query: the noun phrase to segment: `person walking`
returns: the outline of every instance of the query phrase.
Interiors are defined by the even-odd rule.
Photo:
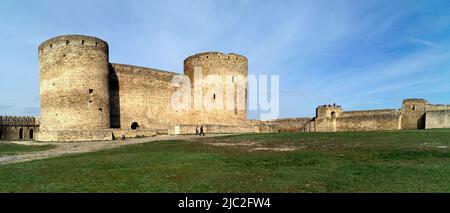
[[[200,135],[200,133],[198,127],[197,125],[195,131],[196,131],[195,135],[198,135],[196,136]]]
[[[205,136],[204,129],[203,131],[203,126],[200,126],[200,136]]]

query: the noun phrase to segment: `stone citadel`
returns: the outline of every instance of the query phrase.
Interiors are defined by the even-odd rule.
[[[38,48],[41,114],[39,118],[25,117],[0,116],[0,140],[74,141],[87,141],[110,140],[120,137],[142,137],[163,134],[194,134],[197,126],[203,126],[206,133],[251,133],[299,131],[311,132],[364,131],[411,129],[450,128],[450,105],[433,105],[422,99],[404,99],[401,109],[392,109],[357,111],[344,111],[339,105],[331,104],[317,107],[315,118],[296,118],[267,121],[247,120],[247,107],[241,109],[235,106],[233,110],[195,110],[183,111],[172,109],[171,98],[176,89],[172,84],[172,80],[178,73],[136,66],[113,63],[109,62],[109,48],[107,42],[94,37],[78,35],[67,35],[53,38],[42,43]],[[190,56],[184,60],[184,73],[194,85],[194,69],[200,67],[204,75],[233,76],[231,82],[224,82],[235,86],[234,77],[245,79],[245,104],[247,100],[247,86],[248,62],[246,57],[235,54],[225,54],[217,52],[206,52]],[[214,100],[223,98],[225,94],[211,94],[212,88],[203,82],[203,94]]]

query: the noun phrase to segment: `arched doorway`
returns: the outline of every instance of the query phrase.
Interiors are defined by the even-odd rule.
[[[331,117],[332,119],[336,119],[336,112],[334,111],[331,112]]]
[[[30,129],[29,132],[29,138],[31,141],[34,137],[34,129]]]
[[[19,140],[23,140],[23,130],[21,127],[19,130]]]
[[[337,128],[336,127],[336,112],[334,111],[332,111],[331,114],[332,123],[330,124],[332,125],[331,128],[332,128],[331,130],[332,132],[336,132]]]
[[[131,125],[131,129],[135,130],[139,128],[139,124],[137,122],[133,122]]]

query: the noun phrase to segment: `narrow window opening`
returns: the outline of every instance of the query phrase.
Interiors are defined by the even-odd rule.
[[[98,42],[97,43],[96,41],[95,46],[98,46]]]
[[[89,101],[89,103],[92,103],[92,101]]]
[[[237,115],[237,109],[235,107],[235,115]]]
[[[89,94],[92,94],[93,93],[93,89],[89,89]]]
[[[54,47],[53,46],[53,44],[50,44],[50,48]]]
[[[84,45],[85,41],[83,39],[82,41],[82,45]]]
[[[102,108],[98,108],[99,111],[102,111]]]
[[[66,42],[66,45],[70,44],[69,43],[68,39]]]
[[[63,56],[64,57],[66,57],[65,53]]]
[[[416,109],[416,105],[413,105],[412,108],[413,111],[417,110]]]
[[[216,97],[216,94],[213,94],[213,98],[215,101]]]

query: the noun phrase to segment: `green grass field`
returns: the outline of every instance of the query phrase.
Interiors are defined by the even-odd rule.
[[[28,152],[45,150],[53,148],[55,146],[49,145],[31,146],[23,145],[8,143],[0,142],[0,156],[14,155]]]
[[[259,134],[200,139],[193,141],[168,141],[134,145],[110,150],[0,166],[0,192],[7,192],[450,192],[450,130],[424,130],[420,131],[374,132],[304,133]]]

